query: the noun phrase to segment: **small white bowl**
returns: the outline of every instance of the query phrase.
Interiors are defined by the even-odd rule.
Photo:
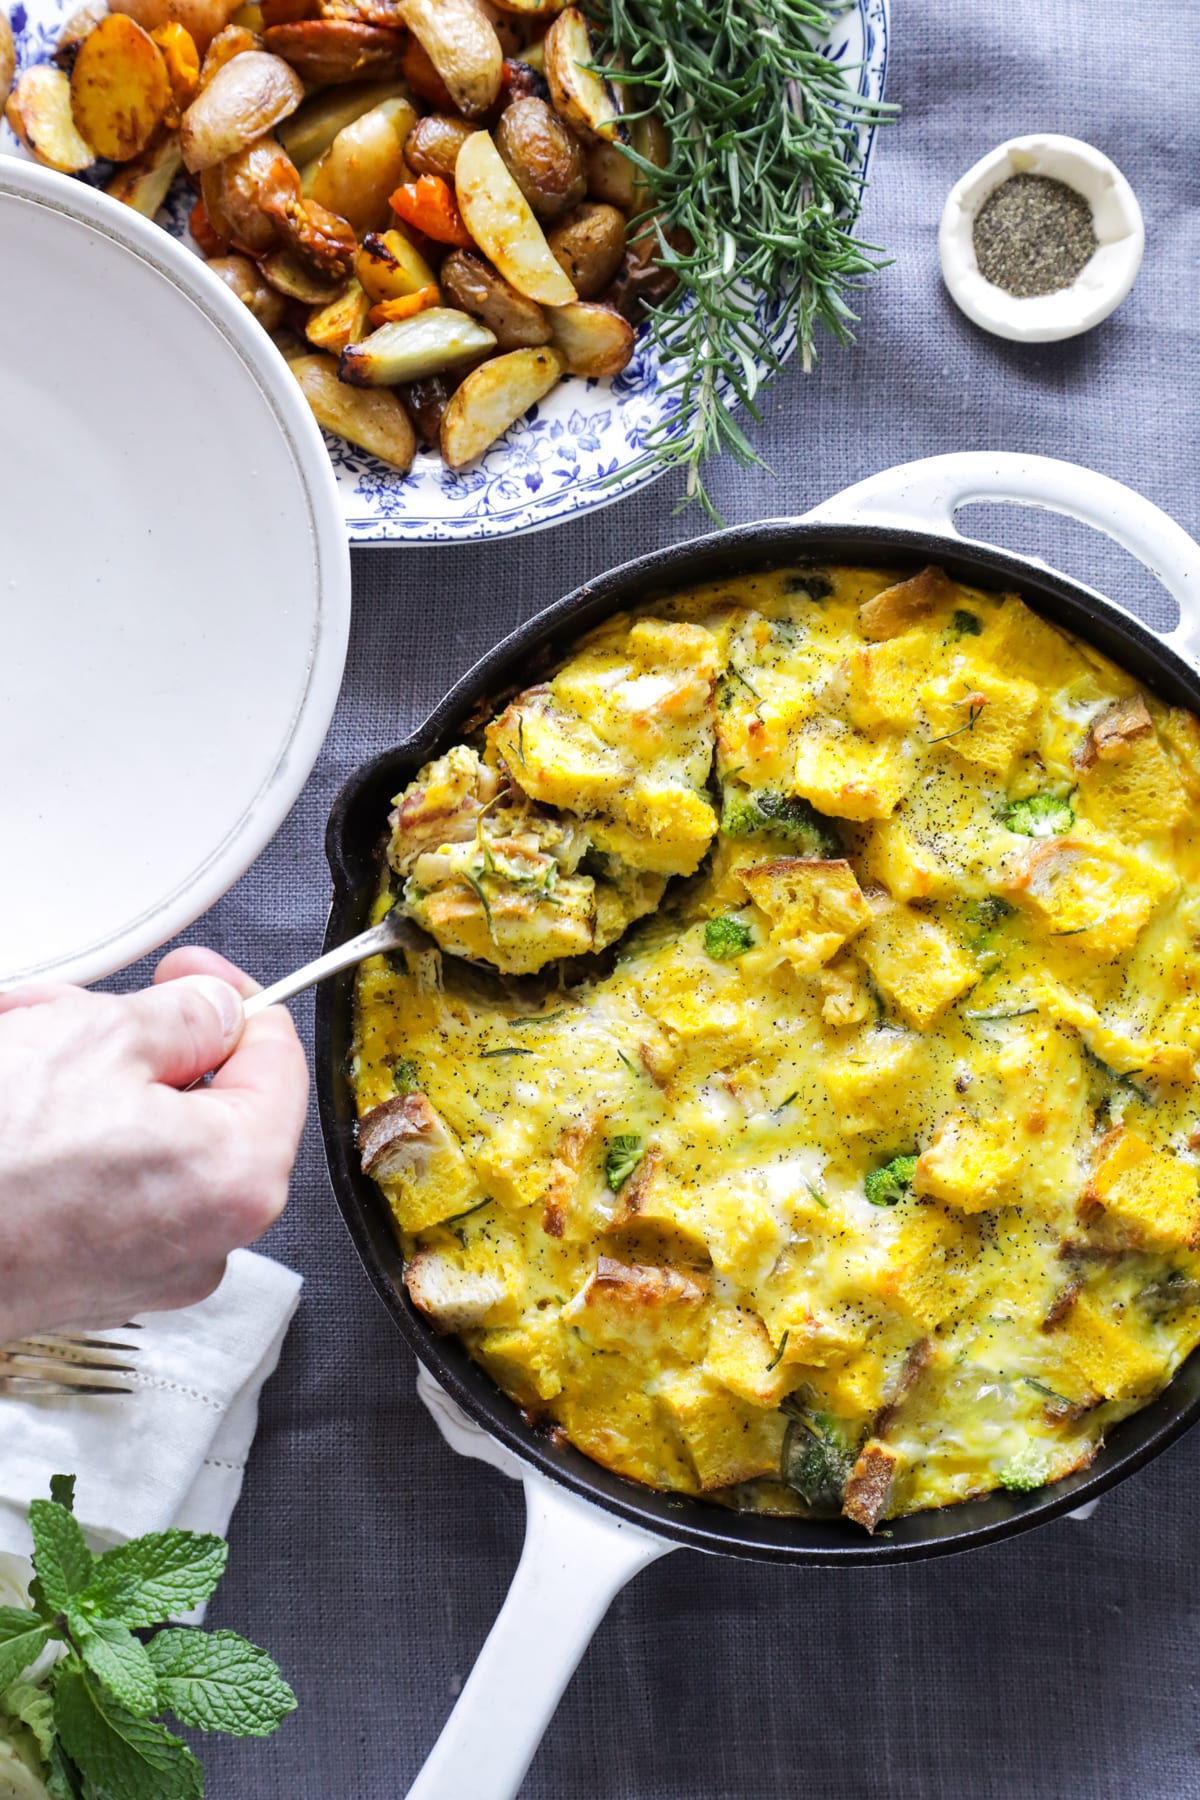
[[[1110,315],[1129,293],[1140,267],[1145,243],[1142,213],[1130,185],[1110,159],[1086,143],[1068,136],[1040,134],[1011,139],[980,160],[955,184],[946,201],[939,229],[939,256],[946,287],[961,310],[978,325],[996,335],[1015,341],[1042,342],[1064,339],[1085,332]],[[978,267],[973,238],[975,217],[989,196],[1010,177],[1025,173],[1055,178],[1082,194],[1092,208],[1098,247],[1072,284],[1049,294],[1019,298],[985,279]]]

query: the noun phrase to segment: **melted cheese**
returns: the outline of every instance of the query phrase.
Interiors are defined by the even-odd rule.
[[[1196,1057],[1200,1052],[1200,834],[1190,808],[1200,790],[1200,732],[1190,715],[1138,701],[1130,678],[1008,597],[854,568],[720,582],[606,623],[544,685],[516,698],[476,742],[429,766],[399,799],[379,910],[399,899],[442,949],[361,967],[354,1081],[360,1113],[399,1130],[395,1165],[380,1171],[425,1310],[464,1338],[503,1389],[603,1464],[643,1483],[782,1512],[845,1504],[863,1522],[1007,1487],[1033,1487],[1087,1464],[1108,1424],[1159,1390],[1200,1336]],[[422,1156],[408,1153],[425,1128],[408,1092],[423,1095],[442,1135]]]

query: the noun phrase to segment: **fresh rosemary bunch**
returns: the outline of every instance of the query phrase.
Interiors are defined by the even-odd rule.
[[[676,400],[665,417],[647,431],[641,467],[687,468],[687,492],[717,517],[700,474],[705,457],[726,449],[745,463],[761,461],[726,403],[731,391],[755,417],[760,365],[773,373],[780,365],[770,340],[786,317],[793,316],[804,368],[811,368],[818,320],[841,343],[849,342],[856,318],[847,296],[884,263],[880,251],[856,239],[853,227],[862,196],[856,128],[889,117],[895,109],[859,97],[843,69],[815,48],[844,6],[824,0],[597,0],[596,28],[603,47],[596,60],[610,80],[626,87],[627,111],[636,103],[657,114],[670,136],[670,158],[662,169],[623,145],[639,169],[659,240],[659,259],[677,271],[679,286],[666,302],[647,308],[650,331],[665,364],[660,390]]]

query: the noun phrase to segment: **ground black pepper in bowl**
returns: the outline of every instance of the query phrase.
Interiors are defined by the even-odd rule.
[[[977,265],[985,279],[1017,298],[1031,297],[1058,291],[1072,283],[1098,247],[1091,208],[1084,196],[1063,182],[1047,176],[1023,173],[1008,178],[987,199],[974,220],[973,236]]]

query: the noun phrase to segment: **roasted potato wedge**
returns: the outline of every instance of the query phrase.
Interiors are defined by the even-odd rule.
[[[497,151],[536,215],[543,219],[555,219],[582,201],[588,185],[579,141],[546,102],[535,98],[520,98],[511,103],[502,114],[495,131],[494,140]]]
[[[434,307],[417,314],[413,318],[384,325],[361,342],[344,350],[339,363],[339,378],[356,386],[388,386],[422,379],[471,361],[496,347],[495,336],[463,311]]]
[[[411,171],[417,176],[424,174],[436,175],[453,182],[458,153],[466,139],[472,134],[473,128],[463,120],[440,114],[430,114],[418,120],[409,133],[404,145],[404,157]]]
[[[619,374],[632,357],[635,345],[635,333],[629,322],[614,308],[590,301],[579,301],[560,308],[551,309],[547,315],[551,342],[562,358],[566,372],[578,376],[605,378]]]
[[[137,158],[121,167],[107,185],[105,192],[145,217],[153,219],[166,200],[171,184],[182,165],[182,153],[177,133],[169,133],[157,139]]]
[[[53,62],[69,75],[82,42],[110,10],[104,0],[89,0],[70,17],[59,36],[52,57]],[[8,24],[7,16],[0,7],[0,46]],[[3,51],[0,47],[0,99],[3,99]],[[11,48],[11,31],[9,27],[9,44]]]
[[[239,154],[201,173],[201,193],[211,227],[226,242],[256,259],[278,245],[285,234],[286,219],[300,199],[298,173],[272,137],[264,136]]]
[[[259,260],[258,268],[265,281],[279,294],[307,305],[324,306],[338,298],[345,286],[344,278],[314,270],[309,261],[290,246],[271,251]]]
[[[368,233],[355,257],[355,273],[373,304],[414,293],[437,283],[437,277],[426,261],[400,230],[394,229],[380,234]]]
[[[185,167],[196,174],[242,151],[294,111],[304,97],[304,83],[282,58],[263,51],[251,51],[234,58],[203,88],[184,115],[180,129]]]
[[[286,60],[303,81],[311,85],[331,85],[361,80],[390,81],[401,76],[404,39],[398,31],[341,20],[322,19],[270,27],[263,33],[266,47]]]
[[[310,96],[278,129],[276,135],[281,146],[296,165],[301,167],[321,157],[345,128],[386,100],[404,95],[405,89],[402,81],[347,84]]]
[[[331,302],[310,314],[304,331],[308,341],[319,349],[338,355],[350,344],[360,342],[368,333],[368,314],[372,303],[357,278],[352,278],[344,293]]]
[[[564,371],[562,359],[553,348],[522,348],[488,360],[464,379],[450,400],[442,420],[440,435],[441,454],[449,467],[456,470],[477,459],[508,428],[555,385]]]
[[[144,28],[123,14],[113,13],[101,20],[78,49],[70,79],[71,111],[81,134],[99,155],[122,163],[141,153],[166,116],[172,98],[166,63],[162,53]]]
[[[220,31],[210,44],[204,55],[201,66],[199,87],[203,91],[223,67],[234,58],[242,54],[263,49],[262,39],[243,25],[231,23]]]
[[[399,0],[404,21],[429,58],[450,95],[455,109],[469,118],[478,118],[490,112],[500,93],[504,56],[496,31],[479,0]]]
[[[494,334],[500,351],[543,345],[551,340],[551,329],[540,306],[517,292],[485,261],[471,252],[456,249],[444,261],[439,272],[439,281],[447,302],[479,319]]]
[[[398,0],[317,0],[316,11],[318,16],[335,19],[346,19],[367,24],[402,29],[404,24]]]
[[[199,87],[200,59],[194,40],[184,27],[175,20],[153,30],[151,36],[163,55],[172,99],[168,122],[177,126],[182,112],[189,106]]]
[[[591,198],[617,207],[630,218],[645,211],[649,204],[649,196],[642,173],[616,143],[598,139],[590,144],[587,154],[587,190]],[[665,167],[669,159],[670,147],[669,137],[661,121],[653,114],[633,119],[629,126],[629,139],[632,149],[657,167]]]
[[[463,220],[474,241],[516,291],[543,305],[563,305],[580,296],[554,255],[526,199],[501,158],[488,132],[473,133],[460,150],[456,170],[456,189]]]
[[[584,202],[548,232],[547,239],[550,250],[572,283],[580,300],[593,299],[612,281],[621,265],[626,251],[625,218],[616,208],[594,202]]]
[[[544,39],[544,69],[556,110],[575,128],[589,137],[613,140],[624,134],[618,97],[613,87],[589,67],[598,60],[585,17],[576,7],[568,6],[554,21]]]
[[[338,377],[337,365],[331,356],[305,355],[289,359],[289,364],[319,425],[404,472],[409,469],[417,446],[411,423],[395,395],[378,389],[369,391],[347,387]]]
[[[202,56],[206,53],[212,41],[227,26],[233,7],[233,0],[113,0],[111,11],[129,16],[149,32],[172,21],[177,21],[187,29]]]
[[[94,151],[81,135],[73,118],[69,77],[63,71],[48,64],[35,64],[22,72],[8,97],[5,115],[14,134],[38,161],[61,173],[75,174],[91,166],[95,159]]]
[[[283,296],[268,284],[257,267],[250,259],[240,255],[210,258],[207,265],[210,271],[223,281],[243,303],[257,321],[268,331],[275,331],[283,324],[287,310]]]
[[[390,216],[388,198],[395,188],[406,179],[407,170],[402,146],[417,116],[410,100],[396,96],[381,103],[343,128],[323,155],[305,189],[312,198],[347,220],[359,236],[387,223]]]

